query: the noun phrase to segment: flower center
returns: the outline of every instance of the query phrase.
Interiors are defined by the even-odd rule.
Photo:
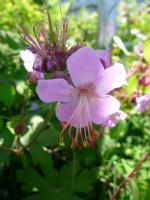
[[[91,83],[86,83],[88,84],[81,85],[77,88],[78,92],[78,95],[84,95],[85,96],[94,95],[95,90],[95,86]]]
[[[77,105],[74,111],[67,122],[66,123],[60,135],[60,141],[61,145],[63,142],[63,135],[66,128],[69,127],[69,136],[72,142],[72,146],[80,146],[81,141],[83,145],[84,146],[88,146],[86,145],[93,146],[94,144],[94,139],[95,135],[94,128],[93,128],[90,114],[89,101],[90,103],[91,99],[93,96],[97,96],[96,91],[95,85],[93,83],[89,83],[87,84],[81,85],[76,88],[73,89],[73,96],[77,97]],[[76,129],[75,133],[74,130],[72,133],[72,128],[75,127]]]

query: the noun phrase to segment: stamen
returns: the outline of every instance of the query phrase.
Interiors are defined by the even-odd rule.
[[[92,123],[90,124],[91,128],[90,126],[91,130],[91,134],[92,132],[91,137],[91,144],[93,147],[94,143],[95,133],[94,129],[92,125]]]
[[[89,141],[91,145],[91,138],[89,125],[88,123],[87,127],[89,140]]]
[[[67,123],[61,132],[60,135],[63,135],[64,133],[64,132],[69,125],[72,120],[74,121],[78,118],[78,114],[80,114],[82,107],[83,101],[82,103],[82,98],[80,98],[78,105],[74,112],[71,116]]]
[[[82,111],[80,115],[80,121],[79,119],[80,126],[79,130],[81,139],[83,143],[82,129],[81,127],[81,123],[83,112],[83,108]]]
[[[88,145],[87,141],[85,140],[83,140],[83,147],[87,147]]]
[[[80,88],[80,92],[78,93],[79,97],[79,100],[77,106],[75,110],[63,128],[60,135],[63,136],[64,132],[69,125],[75,123],[79,124],[78,125],[78,129],[77,127],[75,134],[75,139],[73,136],[72,138],[71,132],[72,126],[69,127],[69,137],[71,141],[72,145],[71,143],[72,148],[74,146],[79,146],[79,136],[80,134],[80,138],[83,145],[85,147],[89,145],[93,146],[94,144],[95,132],[93,126],[92,128],[92,123],[91,121],[89,105],[87,93],[87,88]],[[84,123],[86,122],[87,123],[87,126],[83,128],[83,133],[82,132],[82,123]],[[86,121],[85,122],[83,121],[83,117],[87,117],[84,120],[88,120]],[[84,134],[84,138],[83,135],[81,135]],[[88,137],[87,135],[88,133]]]
[[[88,140],[87,136],[86,127],[84,127],[84,134],[85,140],[87,143],[88,145]]]
[[[82,142],[82,144],[84,140],[82,134],[82,129],[80,127],[79,131]]]

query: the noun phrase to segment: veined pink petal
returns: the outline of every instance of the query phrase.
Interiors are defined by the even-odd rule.
[[[77,86],[81,85],[95,82],[96,79],[99,74],[104,71],[104,69],[101,63],[98,55],[96,51],[95,51],[91,48],[87,47],[83,47],[79,49],[68,58],[67,63],[68,70],[70,74],[72,80],[75,86]]]
[[[100,98],[96,97],[98,98],[92,98],[92,99],[89,103],[91,118],[92,121],[97,124],[102,124],[106,121],[109,116],[115,113],[119,110],[120,104],[120,102],[115,98],[111,96],[107,95],[104,96]]]
[[[117,63],[112,66],[106,69],[99,78],[99,80],[97,84],[97,90],[98,94],[102,95],[107,94],[111,91],[116,88],[118,88],[124,85],[126,81],[126,71],[123,65],[118,63]]]
[[[49,80],[39,80],[36,89],[36,91],[38,95],[41,100],[47,103],[49,102],[53,102],[57,101],[62,102],[67,102],[71,100],[72,98],[72,93],[73,87],[67,83],[68,82],[63,79],[53,79]]]
[[[35,59],[36,55],[31,52],[30,50],[26,49],[27,50],[22,50],[20,53],[21,59],[23,60],[25,69],[29,72],[32,72],[33,70],[33,66]]]
[[[56,115],[59,120],[68,123],[68,125],[72,126],[76,128],[81,128],[86,127],[89,121],[89,116],[87,112],[86,113],[86,108],[84,104],[83,104],[84,102],[80,99],[79,101],[76,97],[73,101],[67,103],[63,103],[59,105],[56,109]]]

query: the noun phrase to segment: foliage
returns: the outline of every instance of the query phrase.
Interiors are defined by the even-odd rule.
[[[26,44],[21,40],[18,34],[18,26],[16,18],[23,21],[31,33],[32,27],[35,22],[45,17],[43,12],[44,6],[40,1],[26,0],[21,1],[17,0],[3,0],[0,5],[0,68],[0,148],[1,152],[0,161],[0,199],[7,200],[48,200],[52,199],[79,200],[109,199],[109,194],[115,190],[118,185],[123,179],[133,168],[137,162],[146,152],[150,151],[150,144],[149,117],[147,113],[140,114],[137,110],[135,104],[130,102],[130,97],[134,94],[135,90],[138,86],[139,71],[129,78],[127,86],[121,90],[120,94],[125,94],[126,97],[122,103],[122,108],[130,115],[126,121],[120,121],[115,127],[108,129],[96,140],[95,147],[92,148],[72,149],[69,144],[62,146],[59,143],[59,134],[61,130],[60,125],[54,114],[44,129],[34,141],[34,138],[40,128],[43,124],[47,114],[47,110],[53,105],[44,105],[37,97],[35,91],[35,85],[28,82],[25,70],[19,56],[20,50],[25,48]],[[113,62],[118,61],[123,62],[127,69],[130,69],[141,60],[135,55],[134,46],[140,41],[144,43],[144,54],[145,62],[149,64],[150,60],[149,51],[150,47],[149,32],[149,21],[150,15],[146,12],[147,7],[146,3],[142,4],[138,9],[136,4],[134,0],[129,6],[125,3],[121,3],[119,8],[118,27],[116,34],[121,38],[129,53],[128,57],[114,42],[112,43],[113,53]],[[84,42],[90,46],[97,47],[97,26],[98,12],[89,13],[86,9],[82,9],[77,13],[68,15],[69,23],[69,39],[68,44],[80,43]],[[134,177],[120,194],[117,200],[149,200],[150,192],[150,161],[146,161],[138,171]],[[56,24],[60,18],[58,2],[54,0],[48,2],[51,14]],[[22,122],[24,127],[23,132],[17,133],[16,126]],[[20,142],[25,145],[30,145],[21,153],[16,147],[20,147]],[[31,109],[33,103],[37,103],[40,109],[34,110]],[[67,11],[71,5],[71,1],[63,8],[63,12]],[[140,90],[144,92],[148,90],[148,87],[140,86]],[[123,98],[117,93],[120,99]],[[32,145],[29,141],[33,141]]]

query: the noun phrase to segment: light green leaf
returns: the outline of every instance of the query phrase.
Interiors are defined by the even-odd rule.
[[[148,40],[144,42],[144,51],[143,54],[144,52],[144,57],[147,62],[150,63],[150,40]]]

